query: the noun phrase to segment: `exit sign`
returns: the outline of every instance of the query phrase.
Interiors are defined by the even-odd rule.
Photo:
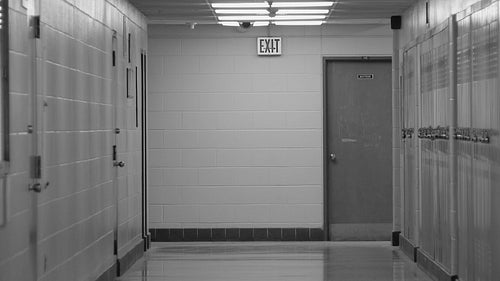
[[[259,56],[278,56],[282,54],[282,38],[280,37],[258,37],[257,40],[257,52]]]

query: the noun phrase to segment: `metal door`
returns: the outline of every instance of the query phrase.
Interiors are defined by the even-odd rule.
[[[328,60],[326,72],[326,85],[327,163],[327,220],[330,240],[390,240],[392,225],[392,161],[391,157],[392,129],[391,63],[390,59]]]
[[[112,152],[112,164],[114,168],[113,175],[114,204],[115,208],[114,245],[114,254],[119,258],[120,238],[120,224],[122,220],[120,217],[121,212],[120,209],[121,199],[124,193],[119,191],[127,188],[127,183],[125,167],[126,163],[122,158],[126,140],[126,132],[122,129],[125,127],[126,117],[124,110],[124,106],[126,103],[126,93],[124,86],[125,69],[123,60],[119,55],[119,48],[117,33],[114,31],[112,40],[113,50],[113,60],[112,83],[113,119],[114,134]]]
[[[38,82],[41,68],[40,59],[38,54],[41,53],[41,40],[36,35],[39,31],[37,23],[37,16],[40,16],[40,1],[33,1],[26,4],[28,20],[30,41],[29,48],[30,60],[29,85],[29,95],[30,111],[28,112],[30,121],[28,128],[28,132],[30,135],[30,142],[31,146],[30,153],[30,183],[29,190],[32,192],[30,206],[29,239],[30,245],[28,249],[28,254],[31,258],[25,268],[29,273],[25,276],[32,280],[38,280],[40,273],[39,267],[41,263],[39,259],[39,246],[38,242],[40,217],[39,212],[40,194],[43,190],[42,186],[41,171],[41,155],[43,152],[43,146],[40,141],[43,136],[42,130],[43,118],[42,112],[40,109],[40,95],[40,86]]]
[[[141,160],[142,192],[142,230],[143,238],[145,241],[145,250],[149,249],[150,245],[150,236],[148,224],[148,207],[147,184],[147,125],[147,56],[146,51],[142,51],[141,54],[141,122],[141,151],[142,155]]]

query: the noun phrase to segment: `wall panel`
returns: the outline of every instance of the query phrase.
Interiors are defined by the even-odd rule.
[[[404,169],[404,205],[404,224],[403,235],[416,245],[418,236],[418,226],[418,198],[419,194],[418,187],[418,177],[417,140],[416,133],[418,121],[417,108],[417,103],[418,99],[417,92],[418,87],[417,83],[418,79],[417,70],[417,48],[413,47],[404,53],[403,62],[403,81],[404,87],[402,100],[403,104],[402,108],[403,114],[403,119],[402,123],[404,137],[403,141],[404,159],[403,163]]]
[[[242,34],[233,28],[213,25],[199,25],[192,31],[182,25],[151,25],[149,31],[152,54],[150,58],[151,72],[151,97],[164,103],[150,108],[151,126],[148,133],[155,142],[150,154],[164,154],[166,150],[177,157],[170,162],[154,157],[149,158],[150,172],[157,174],[154,190],[159,196],[151,202],[155,210],[164,209],[163,216],[151,221],[151,228],[232,228],[305,227],[318,228],[323,226],[323,197],[316,192],[323,189],[323,117],[322,60],[324,56],[390,55],[392,33],[386,25],[324,25],[320,27],[271,27],[271,35],[283,36],[283,55],[276,57],[260,57],[256,55],[255,37],[268,35],[268,28],[253,27]],[[187,208],[200,209],[203,216],[198,216],[199,212],[184,212],[181,220],[177,215]],[[179,190],[185,195],[174,199],[167,196]],[[312,191],[316,196],[302,196]],[[191,176],[186,178],[182,174]]]
[[[40,11],[29,11],[21,4],[35,1],[10,1],[11,70],[11,110],[12,168],[8,178],[8,196],[9,214],[6,226],[0,228],[0,281],[67,280],[95,280],[104,272],[112,267],[116,261],[113,247],[115,218],[119,215],[121,222],[122,244],[119,258],[126,254],[134,244],[142,243],[140,212],[140,167],[133,163],[139,162],[140,145],[137,141],[140,128],[135,127],[135,101],[127,101],[123,115],[129,125],[122,130],[127,137],[122,156],[128,160],[128,169],[122,173],[129,182],[122,190],[122,209],[118,215],[114,208],[112,176],[113,96],[115,92],[123,94],[124,83],[120,82],[121,89],[111,89],[112,53],[112,31],[116,30],[120,37],[124,39],[123,20],[125,16],[136,41],[133,50],[147,49],[147,42],[139,39],[145,38],[147,30],[146,19],[126,1],[86,0],[82,1],[40,0]],[[28,15],[41,13],[41,39],[32,39],[28,27]],[[42,155],[42,178],[34,180],[30,178],[30,155]],[[28,186],[39,181],[45,188],[38,194],[28,191]],[[38,125],[33,133],[28,133],[28,125]],[[36,79],[38,83],[34,89],[30,83]],[[30,107],[38,99],[36,108]]]
[[[422,8],[426,1],[419,1],[404,14],[406,36],[400,40],[400,52],[405,58],[409,50],[402,47],[410,44],[417,45],[420,49],[420,92],[421,106],[418,111],[420,115],[420,163],[421,171],[419,175],[422,213],[417,219],[421,220],[420,239],[416,245],[440,267],[449,272],[452,267],[450,218],[453,214],[450,210],[450,175],[451,159],[457,159],[458,225],[458,272],[455,272],[462,281],[483,280],[493,280],[498,273],[499,251],[499,243],[496,238],[500,234],[498,205],[500,194],[497,188],[500,170],[499,159],[499,117],[500,96],[498,91],[499,69],[499,3],[495,1],[484,1],[474,4],[470,1],[459,1],[450,3],[440,0],[430,1],[430,6],[432,18],[428,26],[423,25]],[[457,54],[457,129],[448,136],[440,140],[441,129],[451,125],[449,82],[448,33],[446,29],[439,32],[443,21],[453,13],[457,13]],[[450,155],[449,138],[456,144],[456,155]],[[405,207],[404,224],[413,224]],[[411,240],[410,232],[404,230],[405,237]],[[404,82],[408,79],[406,71],[403,75]],[[411,157],[410,153],[406,152],[404,157]],[[405,69],[409,60],[404,60]]]

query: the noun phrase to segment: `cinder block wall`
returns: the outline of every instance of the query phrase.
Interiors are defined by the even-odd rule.
[[[328,25],[320,27],[270,27],[269,35],[283,37],[283,55],[279,57],[257,57],[256,37],[268,35],[268,28],[253,28],[245,32],[239,32],[233,28],[210,25],[198,25],[193,31],[187,26],[149,25],[149,32],[149,193],[150,227],[158,229],[167,228],[321,228],[323,224],[323,79],[322,60],[324,56],[392,55],[392,32],[387,25]]]
[[[113,191],[112,147],[114,134],[112,118],[114,110],[113,99],[114,93],[124,93],[124,78],[125,56],[118,57],[119,76],[123,76],[118,83],[119,89],[112,89],[112,31],[117,30],[119,53],[123,54],[124,18],[128,31],[133,34],[135,51],[147,47],[147,26],[145,17],[125,0],[59,0],[41,1],[41,38],[37,40],[37,69],[32,68],[31,48],[33,41],[29,36],[27,9],[20,4],[25,1],[10,1],[10,52],[11,168],[6,180],[2,179],[1,192],[7,189],[8,198],[0,204],[7,203],[8,213],[6,225],[0,227],[0,281],[21,281],[44,280],[48,281],[95,280],[114,265],[116,260],[113,251],[115,221],[119,215],[119,257],[123,257],[134,246],[142,241],[140,203],[140,166],[133,163],[140,160],[139,130],[132,121],[125,121],[122,130],[127,137],[119,156],[130,164],[119,176],[119,209],[115,205]],[[50,182],[49,188],[36,195],[27,188],[33,182],[29,173],[34,137],[26,130],[32,122],[31,94],[30,85],[37,72],[39,108],[39,131],[37,144],[43,163],[43,183]],[[135,120],[135,106],[131,104],[119,104],[123,119]]]

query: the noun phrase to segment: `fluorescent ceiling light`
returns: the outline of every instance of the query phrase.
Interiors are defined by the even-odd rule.
[[[235,9],[242,8],[268,8],[269,6],[270,5],[266,2],[257,2],[255,3],[213,3],[210,5],[214,8],[237,8]]]
[[[256,16],[250,15],[247,15],[243,16],[220,16],[217,18],[221,21],[266,21],[271,20],[271,17],[267,16],[263,16],[255,15]]]
[[[277,21],[272,24],[284,26],[282,25],[291,26],[295,26],[314,25],[320,25],[324,23],[324,21]]]
[[[239,26],[239,22],[234,22],[235,21],[231,22],[219,22],[219,24],[221,24],[223,26],[230,26],[237,27]]]
[[[330,1],[323,1],[319,2],[274,2],[272,3],[272,7],[282,8],[283,7],[328,7],[332,6],[334,2]]]
[[[217,9],[216,8],[215,13],[220,14],[262,14],[269,14],[269,11],[264,9]]]
[[[272,18],[272,20],[316,20],[325,19],[326,17],[326,15],[280,15]]]
[[[327,9],[280,9],[275,13],[278,14],[327,14],[331,11]]]
[[[226,26],[239,27],[241,23],[233,21],[231,22],[220,22],[218,23],[224,26]],[[253,24],[252,25],[256,27],[261,26],[268,26],[269,24],[269,22],[267,21],[262,21],[258,22],[253,22]]]
[[[286,20],[290,21],[295,20],[321,20],[326,18],[326,15],[294,15],[288,16],[290,15],[284,15],[272,17],[266,16],[261,16],[255,15],[257,16],[249,15],[245,15],[243,16],[220,16],[217,18],[221,21],[263,21]]]
[[[269,21],[262,21],[260,22],[255,22],[254,21],[253,26],[257,27],[260,26],[267,26],[269,25]]]

